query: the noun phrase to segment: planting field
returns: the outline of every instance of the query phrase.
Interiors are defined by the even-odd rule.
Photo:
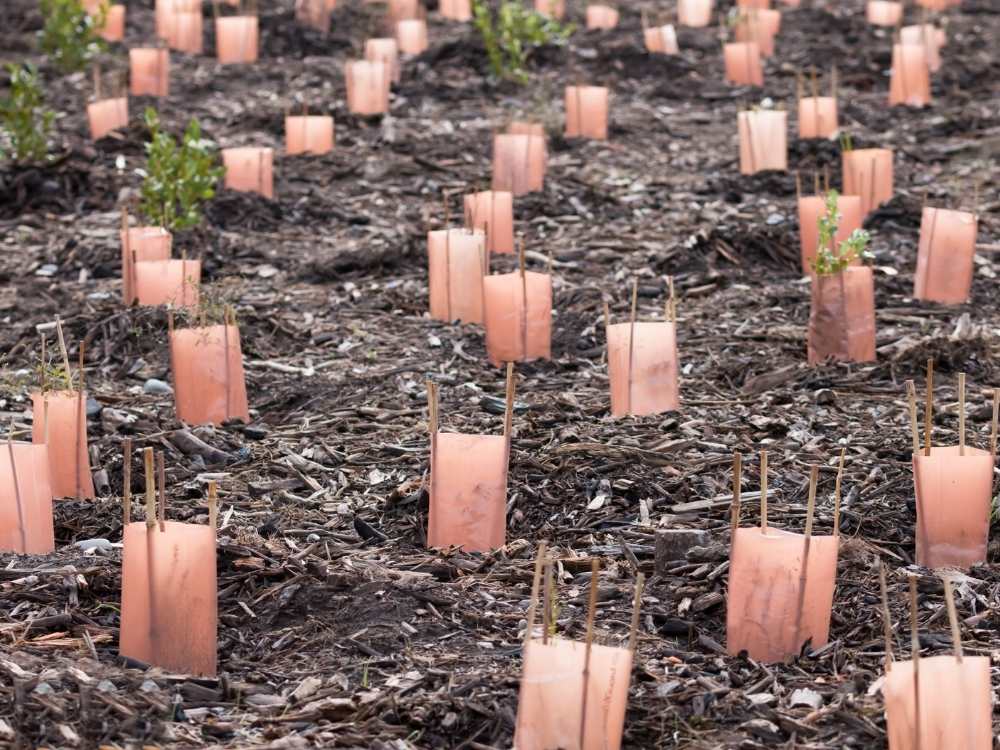
[[[60,315],[72,361],[85,340],[88,428],[96,501],[56,500],[54,554],[0,554],[0,747],[510,748],[517,714],[522,649],[538,544],[544,539],[555,562],[555,633],[585,639],[592,559],[600,560],[594,643],[626,646],[637,571],[645,580],[622,748],[869,748],[886,746],[878,561],[886,567],[896,657],[910,658],[907,572],[918,575],[921,656],[953,653],[940,576],[915,564],[915,501],[905,381],[914,379],[922,414],[926,361],[935,361],[934,444],[958,445],[957,374],[966,372],[968,445],[989,449],[993,391],[1000,386],[1000,84],[1000,3],[971,0],[929,18],[948,33],[929,107],[887,106],[893,30],[867,24],[862,0],[802,0],[801,8],[785,8],[762,89],[725,82],[719,23],[733,3],[719,0],[709,28],[678,28],[679,55],[650,55],[643,46],[641,13],[675,23],[673,0],[621,3],[617,29],[586,31],[581,2],[568,3],[569,42],[535,50],[526,85],[494,81],[474,25],[445,20],[428,1],[429,48],[403,60],[387,116],[352,116],[345,105],[344,66],[371,36],[387,36],[385,5],[338,0],[328,35],[296,23],[293,0],[259,0],[260,60],[249,66],[216,63],[211,3],[205,3],[205,55],[171,52],[169,97],[131,97],[129,128],[92,143],[85,109],[93,90],[89,72],[62,75],[37,49],[43,21],[36,0],[6,0],[0,10],[0,61],[37,63],[55,118],[49,166],[23,166],[0,159],[0,416],[20,440],[30,434],[40,335]],[[427,549],[429,461],[427,379],[439,383],[441,430],[502,435],[506,369],[489,364],[482,327],[428,318],[427,231],[461,223],[463,195],[490,187],[493,136],[514,119],[545,123],[549,153],[544,190],[514,198],[515,235],[524,241],[526,269],[553,273],[552,360],[516,363],[504,547],[488,553]],[[214,427],[183,425],[175,412],[165,309],[122,306],[120,205],[136,210],[145,162],[145,107],[156,107],[165,131],[179,135],[192,116],[216,145],[274,147],[274,199],[219,188],[198,227],[174,233],[174,256],[202,260],[202,301],[233,305],[239,324],[251,421]],[[120,658],[123,439],[165,452],[168,519],[207,524],[206,482],[218,482],[218,678],[187,677]],[[795,171],[810,194],[816,172],[841,186],[840,142],[797,138],[796,72],[816,65],[826,91],[831,65],[838,67],[840,123],[857,148],[894,149],[894,197],[870,214],[877,328],[876,362],[806,365],[811,283],[801,270]],[[832,533],[836,466],[844,448],[839,550],[829,643],[779,664],[726,655],[726,618],[733,452],[744,455],[742,525],[758,524],[759,450],[768,451],[770,525],[803,531],[811,465],[820,465],[814,534]],[[629,321],[633,280],[638,279],[638,320],[663,320],[669,275],[676,289],[681,409],[652,416],[611,417],[603,304],[616,322]],[[912,299],[923,204],[978,213],[977,253],[969,303],[947,307]],[[953,575],[965,656],[1000,654],[1000,542],[990,539],[987,562]],[[766,98],[789,110],[788,171],[740,175],[737,114]],[[563,88],[578,82],[610,88],[608,141],[564,138]],[[305,109],[334,117],[336,148],[329,155],[284,155],[284,114]],[[105,81],[128,72],[127,47],[154,44],[152,0],[127,0],[126,40],[101,57]],[[672,556],[660,531],[690,529]],[[134,517],[141,517],[142,471],[134,462]],[[516,271],[516,255],[493,255],[492,271]],[[907,3],[905,23],[920,23],[922,11]]]

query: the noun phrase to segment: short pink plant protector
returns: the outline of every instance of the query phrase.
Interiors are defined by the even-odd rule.
[[[0,552],[12,552],[20,554],[48,554],[55,550],[53,519],[53,496],[50,479],[50,463],[46,446],[23,442],[5,442],[0,448]]]
[[[608,135],[609,93],[607,87],[587,86],[567,86],[565,90],[565,102],[566,120],[564,136],[568,138],[586,138],[598,140],[607,140]]]
[[[724,44],[724,56],[726,81],[738,85],[746,85],[763,86],[764,82],[760,48],[756,42],[733,42]]]
[[[145,522],[131,522],[125,528],[123,537],[121,614],[119,651],[121,655],[173,672],[213,677],[217,667],[217,616],[216,531],[209,526],[167,521],[148,527]]]
[[[543,16],[556,19],[562,19],[565,15],[565,0],[534,0],[534,7],[536,12]]]
[[[871,267],[864,266],[852,266],[837,274],[818,276],[812,278],[811,303],[807,342],[808,362],[812,366],[821,363],[829,358],[839,361],[856,362],[868,362],[876,360],[875,342],[874,283]]]
[[[413,55],[419,55],[428,48],[428,37],[426,21],[422,19],[406,19],[398,22],[396,26],[396,38],[400,52]]]
[[[197,10],[178,10],[169,17],[167,37],[169,48],[193,55],[202,55],[204,47],[203,18],[199,2]]]
[[[249,415],[239,329],[236,325],[220,325],[174,329],[170,335],[170,341],[175,403],[178,418],[188,424],[221,424],[236,418],[249,423]]]
[[[606,5],[598,4],[592,4],[587,6],[586,11],[586,25],[587,29],[596,30],[594,29],[609,30],[614,28],[618,25],[619,17],[619,13],[617,9]]]
[[[492,187],[494,191],[507,191],[517,196],[543,189],[546,166],[546,146],[544,136],[503,133],[494,135],[494,141]]]
[[[968,300],[971,288],[978,224],[976,215],[968,212],[927,207],[923,208],[914,285],[914,298],[948,304],[962,304]]]
[[[893,153],[891,149],[870,148],[844,151],[842,155],[843,188],[842,193],[846,195],[855,195],[861,197],[863,217],[866,217],[883,203],[892,199],[894,190],[893,169]]]
[[[767,110],[742,111],[738,113],[738,127],[740,147],[740,173],[746,175],[751,175],[765,170],[787,171],[787,112],[782,110]]]
[[[727,652],[734,656],[745,650],[752,660],[767,662],[782,662],[798,654],[808,640],[814,650],[828,643],[831,609],[836,579],[839,536],[812,534],[809,540],[808,559],[804,565],[806,539],[804,535],[769,527],[763,532],[760,527],[736,528],[731,549],[727,614]]]
[[[918,45],[924,47],[928,67],[931,73],[937,72],[941,67],[940,47],[938,29],[932,24],[927,24],[905,26],[900,29],[900,42],[904,45]]]
[[[744,9],[739,16],[735,29],[735,39],[739,42],[756,42],[763,57],[771,57],[774,53],[774,40],[780,28],[781,14],[778,10],[768,10]]]
[[[912,458],[917,508],[916,555],[918,564],[931,568],[950,567],[966,568],[986,560],[989,529],[994,461],[990,452],[966,445],[961,456],[959,446],[932,446],[930,456],[925,456],[923,450]]]
[[[678,24],[682,26],[699,28],[708,26],[710,23],[714,4],[712,0],[678,0],[677,4]]]
[[[258,58],[259,34],[259,25],[257,16],[237,16],[219,17],[215,19],[217,60],[221,64],[242,64],[255,62]]]
[[[169,304],[175,307],[197,307],[199,298],[201,260],[170,260],[135,262],[133,266],[134,289],[137,303],[143,306],[156,306]]]
[[[128,106],[128,97],[118,97],[89,103],[87,107],[88,121],[92,140],[96,141],[116,130],[127,128],[129,119]]]
[[[399,58],[399,48],[395,38],[374,38],[366,40],[364,50],[366,60],[383,62],[390,68],[392,81],[398,83],[401,77],[401,68]]]
[[[60,498],[93,499],[95,495],[88,453],[86,409],[87,393],[83,392],[63,390],[32,393],[32,442],[37,445],[45,445],[48,449],[50,486],[53,496]]]
[[[893,661],[882,687],[884,697],[889,750],[989,750],[993,748],[990,663],[989,656],[963,656],[961,663],[951,654],[920,658],[918,670],[919,692],[919,739],[916,731],[914,661]]]
[[[538,637],[525,644],[514,741],[516,750],[620,750],[627,706],[633,657],[630,649],[591,644],[589,664],[586,659],[586,642],[551,637],[546,644]],[[585,686],[587,696],[585,718],[583,696]],[[583,677],[585,664],[587,668],[586,684]]]
[[[890,105],[926,106],[931,103],[930,77],[926,47],[922,44],[894,44],[893,48],[889,100]]]
[[[295,0],[295,18],[298,23],[324,33],[330,30],[331,9],[328,5],[327,0]]]
[[[675,323],[668,321],[636,322],[633,327],[630,323],[613,324],[607,328],[608,366],[612,415],[616,417],[631,415],[639,416],[673,411],[679,409],[678,360]]]
[[[471,0],[439,0],[439,13],[442,17],[453,21],[464,22],[472,19]]]
[[[492,364],[551,358],[552,279],[549,274],[534,272],[517,272],[489,275],[484,278],[484,306],[487,353]]]
[[[285,116],[286,153],[290,155],[309,154],[319,155],[326,154],[332,151],[334,146],[334,119],[330,116],[305,115],[301,116]]]
[[[110,42],[121,42],[124,38],[124,33],[126,17],[126,5],[118,4],[108,6],[104,24],[99,33],[104,40]]]
[[[464,323],[483,324],[483,280],[488,267],[488,255],[485,236],[481,230],[448,229],[428,232],[428,248],[430,315],[432,319],[448,322],[457,320]]]
[[[644,28],[644,41],[647,51],[651,53],[673,55],[679,54],[679,50],[675,30],[673,25],[668,24],[663,26]]]
[[[345,63],[345,79],[347,94],[347,102],[349,111],[354,114],[367,116],[387,113],[389,109],[389,92],[392,73],[389,64],[383,61],[353,60]]]
[[[225,169],[225,187],[234,191],[257,193],[269,199],[274,198],[273,179],[273,149],[258,147],[238,147],[222,149],[222,158]]]
[[[460,547],[468,552],[488,552],[504,546],[506,538],[506,503],[508,459],[508,444],[505,436],[459,434],[439,431],[432,435],[430,493],[427,543],[430,548]]]
[[[169,75],[170,71],[169,50],[164,48],[134,48],[129,50],[130,70],[130,93],[134,96],[151,96],[164,97],[169,94]]]
[[[800,234],[802,269],[805,274],[811,274],[818,251],[819,234],[818,229],[818,222],[821,217],[826,215],[825,197],[817,194],[812,196],[801,196],[798,200],[798,210]],[[861,199],[857,196],[839,195],[838,200],[838,211],[841,216],[834,242],[833,250],[856,230],[862,228],[863,215],[861,208]],[[851,265],[861,263],[859,258]]]
[[[464,196],[464,206],[465,224],[467,228],[481,230],[486,233],[487,248],[491,253],[510,254],[514,253],[513,214],[513,194],[505,191],[482,191]]]
[[[838,108],[837,98],[828,96],[818,96],[816,97],[803,97],[798,103],[799,136],[801,139],[830,138],[834,136],[839,129]]]
[[[415,19],[421,18],[421,6],[419,0],[389,0],[388,7],[388,18],[390,22],[395,23],[402,20]]]
[[[127,236],[124,231],[119,232],[122,251],[123,299],[124,305],[130,305],[137,301],[134,286],[134,263],[149,261],[167,261],[171,258],[172,235],[162,227],[145,226],[129,228]]]
[[[866,16],[868,23],[878,26],[891,27],[897,26],[901,22],[903,14],[903,3],[891,0],[869,0],[866,7]]]

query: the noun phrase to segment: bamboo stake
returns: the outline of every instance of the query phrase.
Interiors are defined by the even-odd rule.
[[[881,612],[883,623],[883,627],[885,658],[885,667],[887,674],[890,670],[893,659],[892,634],[892,628],[888,600],[887,586],[885,568],[881,559],[879,559],[878,566],[881,600]]]
[[[605,299],[603,302],[603,311],[604,323],[606,331],[606,341],[607,339],[607,333],[610,326],[610,312],[608,303]]]
[[[538,545],[535,562],[530,601],[528,611],[526,617],[527,623],[524,638],[524,644],[526,645],[532,640],[534,623],[536,615],[543,563],[547,545],[547,541],[541,540]]]
[[[48,365],[46,347],[46,336],[43,330],[40,334],[40,357],[41,361],[40,368],[40,387],[44,398],[48,389],[48,380],[47,371]]]
[[[731,546],[735,537],[736,530],[739,529],[741,505],[742,456],[740,452],[736,451],[733,455],[733,500],[731,506],[731,521],[730,525],[731,533]]]
[[[512,420],[513,416],[515,392],[514,362],[507,362],[506,387],[506,395],[504,426],[504,436],[507,446],[507,450],[509,455],[511,437],[512,439]]]
[[[591,578],[586,629],[585,652],[583,671],[583,680],[581,710],[580,736],[579,747],[585,748],[587,710],[591,652],[592,648],[594,623],[596,613],[596,609],[598,588],[599,562],[597,558],[591,558]]]
[[[956,660],[960,665],[963,661],[963,650],[959,623],[954,598],[953,588],[950,578],[945,576],[941,578],[943,579],[945,599],[947,608]]]
[[[79,344],[79,389],[77,393],[77,400],[75,420],[76,424],[75,446],[75,496],[78,501],[82,497],[81,468],[80,454],[87,450],[84,438],[86,430],[86,417],[84,399],[85,375],[84,363],[85,357],[85,340],[81,340]]]
[[[795,639],[794,643],[797,650],[801,649],[803,642],[801,630],[804,616],[805,594],[807,584],[812,532],[819,470],[817,465],[811,466],[807,505],[807,512],[804,531],[802,565],[800,575],[798,593],[798,605],[796,610],[795,633]]]
[[[627,397],[626,413],[631,414],[633,385],[634,355],[634,344],[637,307],[638,279],[633,279],[631,306],[629,326],[629,335]]]
[[[125,438],[123,446],[123,535],[125,529],[131,521],[131,504],[132,438]]]
[[[11,470],[11,474],[14,492],[18,523],[18,528],[21,546],[20,552],[27,555],[27,538],[22,500],[13,444],[13,437],[15,429],[14,418],[11,417],[10,425],[7,442],[8,454]]]
[[[145,521],[147,528],[147,535],[156,525],[156,503],[155,484],[154,455],[153,448],[149,447],[144,449],[144,468],[146,488],[146,516]]]
[[[802,186],[801,175],[798,169],[795,172],[795,176],[796,194],[797,200],[801,200],[802,196]]]
[[[218,507],[217,484],[215,480],[210,480],[208,484],[208,497],[209,525],[212,530],[213,539],[216,535],[218,514]]]
[[[993,392],[992,409],[991,438],[990,437],[991,454],[994,464],[996,459],[997,451],[998,423],[1000,415],[1000,388],[995,387]]]
[[[931,456],[932,440],[931,430],[932,426],[933,402],[933,378],[934,370],[933,359],[929,358],[927,361],[926,376],[926,397],[924,421],[925,456]]]
[[[920,453],[920,443],[916,401],[916,394],[913,380],[907,380],[906,384],[913,449],[913,455],[916,456]]]
[[[72,390],[72,380],[70,362],[63,332],[61,320],[57,314],[56,319],[56,324],[57,338],[61,353],[65,370],[65,376],[67,384],[67,390]]]
[[[768,457],[766,449],[760,452],[760,527],[762,533],[766,533],[768,524],[767,513],[767,496],[768,480],[767,476],[768,464]]]
[[[633,603],[633,610],[630,628],[628,647],[630,651],[634,652],[637,644],[638,631],[640,618],[641,604],[641,600],[644,587],[644,574],[639,572],[636,579]]]
[[[839,464],[835,482],[834,499],[834,512],[833,535],[839,537],[840,532],[840,526],[842,481],[844,470],[846,451],[846,447],[842,447],[839,460]]]
[[[161,451],[156,453],[157,465],[157,473],[159,493],[159,499],[158,518],[160,531],[165,531],[165,512],[166,502],[165,479],[165,464],[164,453]]]
[[[674,280],[672,275],[667,276],[667,281],[669,293],[668,302],[668,321],[676,324],[676,297],[675,293]]]
[[[917,597],[916,578],[910,573],[909,579],[910,614],[911,628],[911,652],[913,675],[914,703],[914,729],[915,733],[914,746],[915,750],[920,750],[921,744],[920,713],[920,685],[919,674],[920,654],[919,633],[917,617]]]
[[[966,438],[965,431],[965,402],[966,380],[966,374],[963,372],[958,374],[958,397],[959,419],[959,455],[964,457],[965,453]]]
[[[546,561],[544,569],[543,602],[543,611],[542,615],[543,627],[542,643],[548,644],[550,625],[552,588],[553,586],[552,575],[552,561]]]

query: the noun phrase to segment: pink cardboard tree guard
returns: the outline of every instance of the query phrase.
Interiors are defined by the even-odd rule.
[[[478,192],[464,196],[464,214],[466,227],[484,231],[486,235],[487,248],[491,253],[510,254],[514,253],[513,216],[513,194],[506,191],[491,191]]]
[[[193,55],[201,55],[204,50],[204,24],[200,4],[199,2],[194,10],[177,10],[169,18],[167,22],[168,26],[167,41],[169,48]]]
[[[257,193],[269,199],[274,199],[273,174],[273,149],[258,147],[239,147],[222,149],[222,158],[225,169],[225,187],[236,191]]]
[[[50,483],[53,496],[60,498],[93,499],[95,494],[89,459],[86,412],[87,393],[76,390],[32,392],[32,443],[47,446],[50,470]]]
[[[419,55],[428,48],[428,33],[426,21],[422,19],[405,19],[396,23],[396,38],[400,52],[412,55]]]
[[[600,140],[608,140],[609,92],[606,87],[588,86],[567,86],[565,90],[565,109],[566,113],[565,136],[569,138],[579,137]]]
[[[892,0],[869,0],[866,7],[866,16],[868,23],[878,26],[891,27],[899,26],[903,16],[903,3]]]
[[[802,271],[807,275],[812,273],[818,250],[819,238],[818,223],[821,218],[826,216],[826,201],[823,195],[800,196],[798,200],[798,209]],[[861,229],[863,220],[860,197],[856,196],[839,195],[837,203],[841,219],[830,251],[844,241],[857,229]],[[854,264],[861,263],[859,258]]]
[[[925,106],[931,103],[929,62],[926,47],[922,44],[893,44],[889,99],[889,105]]]
[[[829,359],[851,362],[868,362],[876,360],[875,341],[874,285],[872,269],[867,266],[852,266],[836,274],[812,276],[811,305],[808,329],[807,350],[808,363],[814,366]]]
[[[471,0],[439,0],[439,13],[442,17],[452,21],[465,22],[472,19],[472,13]]]
[[[759,45],[755,42],[732,42],[724,44],[723,51],[725,67],[725,77],[728,82],[738,85],[745,85],[764,86],[763,69]]]
[[[916,270],[914,280],[914,298],[948,304],[961,304],[968,301],[972,283],[976,242],[978,230],[978,217],[971,212],[924,207],[922,213]]]
[[[494,134],[492,185],[493,191],[509,191],[515,196],[542,190],[544,186],[547,153],[544,136],[507,133]]]
[[[137,261],[132,264],[133,289],[136,303],[142,306],[150,306],[171,305],[177,307],[197,307],[199,299],[201,260],[172,259],[168,260]]]
[[[130,93],[134,96],[147,96],[166,97],[169,93],[169,78],[170,72],[169,49],[158,48],[134,48],[129,50],[130,70]]]
[[[512,273],[488,275],[484,280],[484,310],[487,352],[490,362],[495,365],[505,362],[527,361],[534,359],[551,359],[552,278],[550,274],[524,271],[523,260],[521,270]]]
[[[334,121],[331,116],[309,115],[292,116],[288,115],[285,120],[286,153],[290,155],[310,154],[317,155],[327,154],[333,150],[335,138]]]
[[[0,446],[0,552],[12,552],[20,554],[48,554],[55,550],[53,522],[53,495],[50,478],[50,463],[46,445],[18,442],[9,439]]]
[[[395,38],[389,37],[387,38],[374,38],[366,40],[364,50],[365,59],[374,62],[382,62],[389,66],[392,82],[399,83],[401,76],[401,68],[399,58],[399,47]]]
[[[894,190],[893,165],[893,153],[892,149],[871,148],[846,150],[842,152],[843,194],[861,196],[863,215],[866,217],[881,204],[892,199]]]
[[[368,60],[353,60],[345,63],[346,98],[349,111],[354,114],[367,116],[387,113],[389,109],[389,95],[392,72],[390,65],[383,60],[374,61]]]
[[[483,324],[483,280],[488,269],[488,253],[485,236],[480,230],[446,229],[428,232],[429,293],[430,313],[432,319],[448,322],[457,320],[464,323]]]
[[[736,41],[741,42],[756,42],[763,57],[772,57],[774,53],[774,40],[780,29],[781,14],[778,10],[742,9],[738,17],[734,32]]]
[[[682,26],[699,28],[706,27],[710,24],[714,4],[712,0],[678,0],[677,4],[678,24]]]
[[[566,10],[565,5],[565,0],[534,0],[534,5],[535,11],[543,16],[556,19],[562,19],[565,15]]]
[[[119,4],[107,5],[106,14],[104,24],[100,30],[99,34],[105,41],[112,42],[119,42],[123,41],[126,21],[126,9],[125,5]]]
[[[114,131],[127,128],[129,119],[128,98],[123,96],[91,102],[87,106],[87,113],[91,139],[97,141]]]
[[[674,55],[679,54],[679,50],[674,26],[669,24],[659,26],[644,28],[643,33],[645,46],[648,52],[658,54]]]
[[[586,28],[592,30],[609,30],[614,28],[618,25],[619,19],[619,14],[618,10],[610,6],[601,4],[591,4],[586,7]]]
[[[738,128],[740,148],[740,172],[746,176],[769,170],[787,171],[787,112],[779,110],[762,110],[742,111],[738,113]]]
[[[171,258],[172,235],[162,227],[150,226],[141,226],[124,229],[119,232],[122,251],[123,301],[125,305],[130,305],[137,301],[137,292],[134,287],[133,264],[137,262],[156,261],[165,261]],[[127,215],[123,213],[123,227],[127,227]]]
[[[255,62],[258,58],[259,36],[259,22],[257,16],[237,16],[219,17],[215,19],[216,41],[216,51],[218,62],[222,64],[246,64]]]

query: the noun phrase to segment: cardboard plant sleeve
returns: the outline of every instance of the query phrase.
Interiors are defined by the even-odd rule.
[[[562,19],[566,14],[565,0],[534,0],[534,8],[536,12],[543,16],[556,19]]]
[[[201,55],[204,51],[204,23],[199,2],[195,10],[176,11],[169,19],[168,45],[172,49],[193,55]]]
[[[429,300],[431,318],[439,321],[483,324],[483,279],[488,269],[488,253],[485,234],[480,230],[446,229],[428,232]]]
[[[199,297],[201,260],[173,259],[171,260],[137,261],[132,264],[133,289],[136,303],[143,306],[171,305],[177,307],[198,307]]]
[[[818,222],[826,213],[826,201],[823,195],[812,195],[798,197],[798,207],[802,268],[803,273],[809,276],[813,271],[813,265],[817,257],[819,240]],[[838,211],[841,217],[834,240],[836,246],[851,236],[854,231],[862,228],[863,219],[861,199],[857,196],[838,195]],[[855,259],[851,265],[860,264],[860,259]]]
[[[746,176],[769,170],[787,171],[787,112],[780,110],[754,110],[738,112],[738,129],[740,149],[740,172]]]
[[[107,7],[104,24],[100,30],[99,34],[105,41],[112,42],[119,42],[123,41],[126,21],[126,6],[122,4],[114,4]]]
[[[610,6],[601,4],[589,4],[586,9],[586,28],[592,30],[609,30],[615,28],[618,24],[619,18],[619,14],[618,10]]]
[[[922,44],[893,44],[889,99],[889,105],[925,106],[931,103],[930,80],[930,73],[926,47]]]
[[[726,81],[738,85],[764,86],[764,82],[762,61],[759,45],[755,42],[733,42],[724,44],[723,50]]]
[[[273,149],[258,147],[224,148],[221,153],[225,172],[225,188],[238,191],[257,193],[269,199],[274,199],[273,172]]]
[[[706,27],[710,24],[714,5],[713,0],[677,0],[678,25],[682,26],[699,28]]]
[[[842,152],[843,195],[855,195],[861,197],[863,217],[866,217],[881,204],[892,199],[894,192],[893,153],[892,149],[871,148],[867,149],[850,149]]]
[[[495,191],[491,190],[478,192],[464,196],[464,208],[465,224],[467,228],[485,231],[487,247],[490,253],[510,254],[514,253],[513,212],[513,194],[506,191]]]
[[[38,555],[51,553],[55,550],[53,519],[53,495],[50,479],[50,464],[47,445],[17,442],[9,438],[0,445],[0,552],[9,552]]]
[[[809,316],[807,351],[809,365],[816,365],[828,359],[850,362],[870,362],[876,360],[875,341],[874,285],[872,269],[866,266],[852,266],[836,274],[815,276],[812,280],[810,317]]]
[[[165,48],[153,47],[155,48],[134,48],[129,50],[130,70],[130,93],[134,96],[147,96],[166,97],[169,93],[169,81],[170,71],[169,50]]]
[[[869,0],[866,7],[866,17],[869,24],[886,27],[894,27],[899,25],[903,17],[903,3],[892,0]]]
[[[486,348],[490,362],[497,366],[502,362],[526,361],[536,359],[551,359],[552,278],[549,274],[521,270],[512,273],[488,275],[484,280],[484,311],[486,334]]]
[[[428,48],[428,34],[426,21],[422,19],[406,19],[396,23],[396,38],[400,52],[412,55],[419,55]]]
[[[679,50],[674,26],[667,23],[666,25],[644,28],[643,33],[645,46],[648,52],[658,54],[674,55],[679,54]]]
[[[366,40],[364,50],[365,59],[374,62],[382,62],[389,66],[392,82],[399,83],[401,76],[401,68],[399,58],[399,47],[395,38],[388,37],[386,38],[373,38]]]
[[[761,55],[765,57],[772,57],[774,53],[774,40],[780,28],[781,12],[776,10],[769,10],[745,9],[740,12],[734,31],[736,42],[755,42],[758,46]]]
[[[918,24],[900,28],[899,37],[901,45],[916,45],[924,48],[928,68],[931,73],[937,72],[941,67],[940,49],[942,45],[939,36],[939,30],[931,23]]]
[[[242,64],[253,63],[258,59],[259,37],[259,23],[256,15],[219,17],[215,18],[216,46],[216,53],[219,64]]]
[[[916,270],[914,278],[914,298],[948,304],[961,304],[968,301],[972,283],[978,224],[977,216],[969,212],[928,207],[924,207],[922,213]]]
[[[303,25],[314,29],[322,33],[328,32],[330,28],[331,10],[326,0],[295,0],[295,17],[297,22]]]
[[[384,114],[388,112],[390,83],[392,72],[389,64],[385,61],[353,60],[345,63],[345,79],[348,109],[352,114],[365,115]]]
[[[464,22],[468,21],[472,19],[472,11],[471,0],[439,0],[439,13],[442,17],[453,21]]]
[[[391,23],[396,23],[403,20],[409,20],[420,19],[422,9],[419,0],[389,0],[388,7],[388,18]]]
[[[543,190],[546,167],[546,149],[544,137],[535,135],[500,133],[494,135],[492,186],[493,190],[510,192],[515,196]]]
[[[565,106],[566,116],[565,137],[570,138],[575,137],[606,140],[608,136],[609,94],[607,87],[583,86],[567,86],[565,90]]]
[[[334,121],[331,116],[309,115],[285,116],[285,129],[286,151],[289,155],[309,154],[318,155],[327,154],[333,150],[335,137],[334,128]]]
[[[232,319],[224,324],[184,328],[171,328],[170,335],[171,364],[173,373],[174,397],[178,418],[188,424],[221,424],[235,419],[250,422],[239,330]]]
[[[127,128],[129,120],[128,98],[124,96],[90,102],[86,107],[91,140],[97,141],[114,131]]]
[[[50,470],[50,483],[53,496],[59,498],[93,499],[95,495],[89,459],[86,412],[87,393],[75,390],[52,391],[32,393],[32,443],[47,445]]]

